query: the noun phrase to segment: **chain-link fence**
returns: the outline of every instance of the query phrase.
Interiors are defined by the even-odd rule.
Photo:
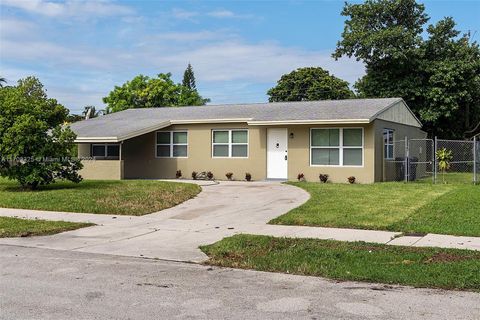
[[[470,140],[423,139],[408,139],[398,140],[393,142],[393,152],[386,147],[385,153],[386,155],[384,172],[386,181],[412,181],[440,183],[479,183],[480,169],[480,135]]]
[[[409,181],[430,181],[434,182],[435,177],[434,144],[434,140],[430,139],[410,139],[408,145]]]
[[[477,143],[472,140],[453,140],[435,139],[436,161],[436,182],[449,183],[474,183],[476,174],[476,161],[475,156],[477,151],[475,149]]]
[[[474,150],[474,167],[473,165],[474,171],[474,184],[479,184],[480,182],[480,134],[479,134],[473,138]]]
[[[385,161],[385,181],[406,181],[407,177],[406,167],[406,163],[407,147],[408,142],[405,138],[404,140],[399,140],[393,141],[391,145],[384,147],[386,148],[385,153],[386,156]]]

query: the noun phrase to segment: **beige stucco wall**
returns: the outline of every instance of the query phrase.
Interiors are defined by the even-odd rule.
[[[79,171],[80,175],[85,179],[110,180],[119,180],[124,178],[123,172],[124,170],[124,162],[120,160],[82,160],[83,169]],[[78,157],[83,158],[90,158],[90,144],[78,144]]]
[[[78,144],[78,156],[79,158],[86,157],[90,157],[90,144]]]
[[[307,181],[319,181],[319,173],[328,174],[331,181],[334,182],[346,183],[349,176],[355,176],[358,183],[370,183],[374,181],[374,131],[372,125],[344,125],[340,126],[336,125],[322,126],[292,126],[288,127],[289,134],[294,133],[294,139],[288,139],[288,153],[289,157],[288,166],[288,176],[289,180],[296,180],[299,173],[303,173]],[[337,127],[348,128],[354,127],[356,128],[360,127],[364,128],[364,165],[361,167],[310,166],[310,128],[339,128]]]
[[[200,172],[205,171],[211,171],[217,179],[226,179],[225,174],[232,171],[234,179],[243,180],[246,172],[249,172],[254,180],[266,179],[266,130],[261,127],[249,126],[245,124],[236,123],[232,124],[203,124],[177,125],[168,127],[163,131],[180,130],[188,130],[188,158],[155,158],[155,132],[147,134],[125,141],[122,146],[122,157],[124,161],[125,178],[175,178],[176,170],[181,170],[184,178],[190,178],[192,171]],[[249,132],[249,158],[212,158],[212,149],[211,142],[212,129],[220,129],[225,128],[229,129],[248,128]]]
[[[225,179],[225,173],[233,171],[235,179],[243,180],[246,172],[251,173],[254,180],[261,180],[266,179],[266,149],[267,131],[266,127],[247,126],[246,124],[194,124],[190,125],[178,125],[165,128],[164,131],[177,130],[188,130],[188,158],[155,158],[155,132],[151,133],[125,141],[122,146],[122,158],[124,162],[124,178],[174,178],[177,170],[181,170],[184,177],[189,178],[192,171],[212,171],[217,179]],[[293,133],[294,139],[288,138],[288,178],[294,181],[299,173],[304,173],[307,180],[318,181],[318,174],[323,173],[328,174],[333,182],[346,182],[349,176],[356,176],[358,183],[369,183],[374,181],[374,167],[373,126],[369,125],[363,126],[365,135],[364,167],[344,167],[310,166],[310,151],[309,146],[311,126],[302,125],[288,126],[288,134]],[[212,158],[211,134],[213,129],[220,129],[223,128],[231,129],[242,128],[249,128],[249,157],[244,159]],[[346,125],[342,127],[359,127],[359,125]],[[339,127],[337,126],[313,126],[317,127]]]
[[[243,180],[246,172],[251,173],[254,180],[261,180],[266,179],[267,155],[267,127],[257,126],[249,126],[243,123],[234,123],[230,124],[202,124],[176,125],[164,129],[164,131],[179,130],[188,130],[188,158],[155,158],[155,132],[150,133],[124,141],[121,148],[122,152],[122,160],[106,160],[84,161],[85,168],[80,173],[87,179],[119,179],[123,178],[132,179],[136,178],[145,179],[175,178],[176,171],[181,170],[184,178],[190,178],[192,171],[212,171],[216,179],[225,179],[226,172],[233,172],[235,180]],[[358,183],[368,183],[384,180],[383,141],[383,128],[390,128],[395,129],[395,140],[406,135],[412,138],[424,137],[425,133],[418,128],[389,122],[377,119],[373,124],[351,125],[324,125],[320,126],[304,125],[280,126],[288,128],[288,180],[296,180],[298,174],[303,173],[308,181],[319,181],[319,173],[328,174],[332,182],[339,182],[346,183],[349,176],[355,176]],[[362,167],[310,166],[310,128],[337,128],[339,127],[362,127],[364,131],[364,163]],[[212,129],[237,129],[240,128],[249,128],[249,158],[212,158]],[[90,148],[88,144],[79,145],[79,156],[89,156]],[[294,137],[290,138],[292,132]]]
[[[392,181],[395,177],[395,164],[384,160],[384,153],[383,132],[383,128],[394,129],[394,140],[396,141],[405,140],[406,136],[408,140],[413,139],[421,139],[426,138],[427,134],[419,128],[383,120],[378,119],[374,121],[373,125],[375,129],[375,144],[376,148],[375,157],[375,181]],[[399,147],[400,143],[396,145]]]
[[[123,174],[124,162],[120,160],[83,160],[82,163],[84,167],[79,172],[81,176],[85,179],[100,180],[119,180],[124,178]]]

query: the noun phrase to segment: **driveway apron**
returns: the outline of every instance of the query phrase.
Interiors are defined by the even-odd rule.
[[[267,231],[268,227],[278,228],[278,226],[266,226],[268,221],[304,203],[309,197],[308,193],[299,188],[275,182],[223,182],[216,184],[203,182],[202,191],[198,196],[175,207],[141,217],[51,212],[11,209],[2,209],[0,215],[55,220],[94,222],[98,225],[55,235],[27,238],[0,238],[0,243],[44,248],[153,258],[182,261],[200,262],[208,258],[197,248],[201,245],[213,243],[225,237],[240,233]]]

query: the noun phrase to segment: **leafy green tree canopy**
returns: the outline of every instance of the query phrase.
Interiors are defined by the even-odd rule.
[[[9,86],[0,89],[0,175],[19,182],[23,187],[33,189],[41,185],[52,183],[57,179],[65,179],[75,182],[82,181],[77,171],[83,167],[79,160],[71,157],[73,151],[75,135],[69,128],[62,126],[68,115],[68,110],[53,99],[48,98],[39,80],[33,77],[29,77],[18,81],[17,86]]]
[[[187,106],[204,105],[210,100],[201,97],[197,91],[186,87],[180,84],[176,84],[171,78],[171,73],[166,74],[160,73],[157,77],[153,78],[146,76],[140,75],[127,82],[121,86],[115,86],[114,90],[110,92],[108,96],[103,98],[103,102],[107,104],[107,113],[117,112],[131,108],[171,107],[180,106]]]
[[[347,18],[342,38],[338,43],[332,57],[339,58],[345,55],[364,62],[366,66],[366,75],[354,85],[360,97],[402,97],[424,124],[424,128],[432,135],[440,135],[451,138],[461,138],[480,121],[480,52],[478,44],[472,41],[469,34],[461,35],[455,28],[455,21],[450,16],[426,28],[426,39],[421,36],[429,19],[425,12],[425,7],[414,0],[368,0],[361,4],[346,4],[342,12]]]
[[[196,90],[196,85],[194,73],[193,69],[190,63],[189,63],[185,71],[183,76],[182,85],[187,88],[194,90]]]
[[[354,93],[349,88],[348,82],[329,74],[329,72],[319,67],[308,67],[304,68],[300,68],[282,76],[275,87],[270,89],[267,93],[269,96],[269,102],[290,101],[302,101],[325,100],[333,100],[350,98],[354,97]]]

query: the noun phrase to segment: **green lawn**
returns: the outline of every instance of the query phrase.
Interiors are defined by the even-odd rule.
[[[210,258],[206,263],[210,265],[274,272],[326,277],[334,279],[384,283],[436,288],[469,290],[480,291],[480,252],[463,250],[426,248],[400,247],[358,242],[354,243],[326,240],[277,238],[264,236],[242,235],[236,235],[210,245],[200,247]]]
[[[473,174],[472,172],[468,173],[456,172],[446,172],[444,175],[442,172],[438,172],[437,177],[437,183],[440,184],[444,183],[451,184],[472,184],[473,182]],[[432,177],[428,177],[430,178],[419,179],[420,182],[424,182],[431,183],[432,179]],[[468,170],[472,170],[474,169],[470,169]]]
[[[269,222],[275,224],[337,227],[398,231],[408,233],[432,233],[474,236],[480,236],[480,187],[466,184],[451,184],[405,183],[400,182],[367,184],[339,184],[304,182],[295,182],[291,184],[304,189],[310,193],[311,197],[305,204]]]
[[[198,185],[192,184],[147,180],[96,181],[92,180],[85,180],[78,184],[67,182],[57,182],[34,191],[22,190],[16,182],[0,179],[0,207],[75,212],[127,215],[142,215],[162,210],[176,205],[197,195],[201,190]]]
[[[49,235],[61,232],[73,230],[94,225],[90,223],[77,223],[61,221],[32,220],[7,217],[0,217],[0,238],[7,237],[21,237],[45,235]]]

